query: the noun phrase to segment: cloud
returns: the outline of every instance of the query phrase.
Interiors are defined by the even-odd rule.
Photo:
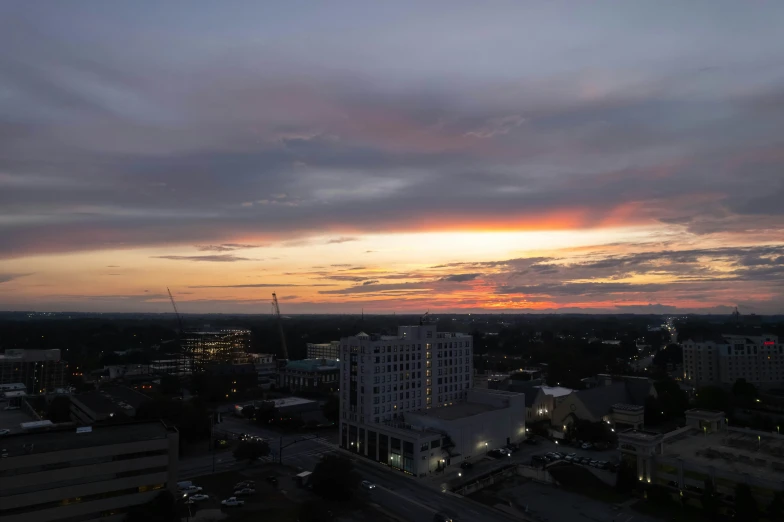
[[[327,241],[326,244],[340,244],[348,242],[356,241],[360,240],[358,238],[352,237],[341,236],[341,237],[334,238]]]
[[[447,276],[441,278],[440,281],[459,282],[465,282],[474,280],[483,274],[477,273],[465,273],[463,274],[455,274]]]
[[[362,283],[363,286],[365,286],[379,283],[379,280],[367,280]]]
[[[205,262],[231,262],[250,261],[254,261],[254,259],[232,255],[211,255],[191,256],[169,255],[162,256],[152,256],[150,257],[161,259],[186,261]]]
[[[328,295],[348,295],[352,294],[387,293],[398,291],[403,291],[408,292],[429,290],[428,285],[420,283],[413,283],[384,284],[371,284],[355,286],[341,289],[319,291],[319,294]]]
[[[31,273],[16,274],[8,273],[0,273],[0,284],[8,282],[19,278],[24,277],[31,275],[33,274]]]
[[[227,252],[243,249],[247,249],[256,248],[262,245],[245,244],[227,243],[228,244],[212,245],[202,245],[196,246],[197,250],[202,251]]]
[[[336,286],[332,284],[310,284],[306,285],[300,284],[282,283],[278,284],[268,283],[261,283],[259,284],[248,284],[226,285],[194,285],[187,287],[197,289],[210,288],[266,288],[289,287],[323,287]]]

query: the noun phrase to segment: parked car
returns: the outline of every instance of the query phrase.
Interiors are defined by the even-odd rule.
[[[361,486],[366,489],[370,490],[376,488],[376,485],[371,482],[367,480],[363,480],[361,483]]]
[[[593,448],[593,445],[590,443],[586,443],[588,442],[581,444],[581,448],[585,450],[589,450]]]
[[[0,436],[2,436],[7,435],[11,433],[10,429],[0,429]]]
[[[568,462],[573,462],[576,458],[576,454],[572,453],[568,454],[563,459]]]
[[[467,470],[471,469],[473,466],[472,462],[464,461],[460,464],[460,468]]]
[[[209,499],[209,495],[203,494],[198,493],[193,495],[189,496],[189,501],[198,501],[207,500]]]
[[[255,489],[249,488],[243,488],[243,489],[235,491],[234,492],[234,496],[245,496],[255,494]]]
[[[187,494],[196,493],[202,491],[202,487],[193,486],[189,486],[189,487],[179,490],[183,493]]]
[[[488,456],[498,459],[507,456],[506,453],[505,453],[498,449],[493,449],[488,452]]]
[[[529,437],[525,439],[522,441],[526,444],[533,445],[539,444],[538,443],[533,437]]]
[[[441,512],[439,512],[434,515],[433,522],[454,522],[454,520],[451,516]]]
[[[237,497],[231,497],[229,498],[221,501],[221,505],[223,506],[230,507],[237,507],[242,506],[244,505],[244,501],[236,498]]]
[[[598,466],[597,466],[599,469],[606,470],[609,468],[609,463],[606,461],[599,461]]]

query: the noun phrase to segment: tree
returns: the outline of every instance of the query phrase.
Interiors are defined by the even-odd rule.
[[[179,380],[176,376],[170,375],[162,375],[160,381],[160,387],[161,393],[168,395],[172,395],[179,394],[181,390],[181,384]]]
[[[252,405],[249,405],[242,408],[241,412],[243,417],[247,419],[251,419],[255,416],[256,412],[256,407]]]
[[[270,449],[268,443],[264,441],[252,441],[241,441],[235,449],[233,453],[234,458],[239,461],[248,459],[249,463],[268,455],[270,453]]]
[[[737,400],[742,405],[747,406],[753,403],[757,397],[757,389],[753,384],[749,383],[744,378],[740,378],[733,384],[732,391],[733,398]]]
[[[768,514],[768,518],[773,522],[784,522],[784,493],[779,491],[775,493],[774,497],[771,503],[769,504],[767,512]]]
[[[58,423],[71,422],[70,411],[71,401],[69,397],[65,395],[57,395],[49,404],[47,410],[47,419],[56,424]]]
[[[350,499],[354,491],[359,484],[360,480],[359,474],[354,470],[352,462],[347,458],[341,455],[325,455],[322,459],[315,467],[311,477],[312,488],[315,493],[327,499],[336,500],[346,500]]]
[[[689,407],[689,400],[688,395],[680,386],[676,381],[668,377],[658,381],[654,384],[657,394],[658,401],[663,409],[659,410],[664,412],[663,416],[666,420],[680,418],[684,417],[684,413]]]
[[[741,483],[736,486],[735,493],[735,507],[738,520],[745,522],[757,522],[759,515],[757,504],[752,494],[750,487],[747,484]]]
[[[696,395],[695,404],[697,408],[723,411],[729,414],[730,410],[730,397],[724,389],[714,386],[706,386],[697,390]]]
[[[338,396],[334,395],[330,395],[327,400],[322,407],[322,412],[325,418],[331,422],[337,423],[339,419],[339,415],[340,403]]]
[[[712,480],[706,479],[704,483],[704,487],[701,499],[701,503],[704,511],[713,517],[718,511],[719,501],[716,495],[715,488]]]

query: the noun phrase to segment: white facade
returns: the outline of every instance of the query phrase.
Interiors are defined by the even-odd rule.
[[[732,385],[739,377],[759,387],[777,386],[784,382],[784,346],[776,336],[770,335],[754,336],[724,335],[718,339],[700,342],[686,339],[683,344],[683,362],[684,380],[695,387],[716,384]]]
[[[464,399],[472,386],[472,337],[468,334],[437,332],[435,325],[399,326],[398,336],[373,336],[363,333],[341,339],[340,367],[341,371],[340,392],[342,420],[355,423],[372,424],[397,420],[402,413],[439,406],[445,406]]]

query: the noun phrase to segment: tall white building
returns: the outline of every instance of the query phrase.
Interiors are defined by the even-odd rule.
[[[406,412],[447,405],[465,398],[468,390],[472,387],[472,337],[468,334],[437,332],[435,325],[400,326],[397,336],[373,336],[363,333],[341,339],[341,383],[340,388],[342,420],[367,424],[396,420]]]
[[[684,380],[696,387],[719,384],[732,385],[737,379],[742,378],[758,387],[767,387],[780,386],[784,381],[784,346],[775,335],[746,336],[738,335],[723,335],[709,340],[696,340],[688,339],[683,342],[683,362]]]
[[[413,476],[426,476],[467,460],[480,459],[493,449],[517,443],[525,437],[525,394],[497,390],[473,390],[472,337],[466,334],[438,332],[434,325],[400,327],[396,336],[369,335],[364,333],[340,339],[340,397],[341,401],[340,446],[350,451]]]

